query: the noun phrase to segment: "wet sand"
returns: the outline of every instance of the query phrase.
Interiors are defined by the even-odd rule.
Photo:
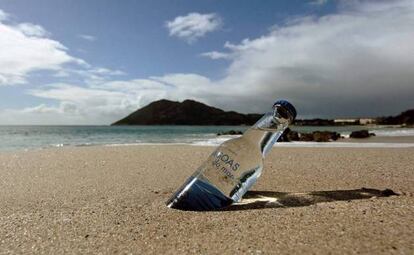
[[[337,140],[340,142],[361,143],[410,143],[414,144],[414,136],[371,136],[373,137],[359,139],[355,138],[349,138]]]
[[[212,151],[214,147],[144,145],[140,146],[64,148],[23,152],[0,152],[0,253],[95,254],[131,253],[176,254],[188,253],[203,254],[284,254],[301,253],[330,254],[355,253],[386,254],[414,254],[414,148],[275,148],[266,160],[263,175],[243,202],[224,211],[212,212],[186,212],[169,209],[164,203],[178,186],[183,182]],[[395,197],[389,189],[401,195]]]

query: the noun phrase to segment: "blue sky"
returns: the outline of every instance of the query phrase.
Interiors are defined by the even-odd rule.
[[[90,63],[114,69],[121,69],[128,73],[130,78],[157,75],[162,75],[166,73],[191,72],[201,73],[213,77],[219,77],[227,66],[223,63],[210,61],[206,58],[198,57],[200,53],[217,49],[221,49],[226,41],[237,43],[245,38],[260,36],[268,32],[269,28],[275,24],[282,23],[289,17],[306,13],[317,15],[325,12],[333,7],[310,5],[308,1],[276,1],[268,0],[252,2],[252,1],[159,1],[150,0],[138,1],[91,0],[87,1],[50,0],[30,1],[14,0],[6,1],[2,0],[0,6],[3,10],[15,16],[17,21],[39,24],[51,33],[51,37],[69,48],[70,54],[86,60]],[[211,34],[198,41],[189,45],[174,37],[170,37],[164,23],[175,18],[192,12],[203,13],[216,13],[223,21],[222,27]],[[92,43],[77,36],[80,35],[90,35],[96,38]]]
[[[86,1],[40,0],[36,1],[0,0],[0,124],[108,124],[154,100],[165,98],[180,100],[191,98],[229,110],[245,112],[264,112],[276,98],[287,98],[295,104],[301,117],[372,116],[397,113],[412,106],[414,76],[407,66],[414,63],[413,19],[414,7],[412,1],[225,1]]]

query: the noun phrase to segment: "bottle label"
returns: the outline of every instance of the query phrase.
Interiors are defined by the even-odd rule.
[[[214,159],[212,162],[212,166],[218,170],[223,173],[229,178],[233,180],[235,179],[233,172],[237,171],[240,167],[240,163],[239,163],[233,159],[231,155],[224,153],[220,151],[216,151],[214,154]]]

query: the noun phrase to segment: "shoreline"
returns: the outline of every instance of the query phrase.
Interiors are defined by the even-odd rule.
[[[2,142],[0,145],[0,151],[10,151],[29,150],[41,148],[97,146],[103,145],[108,146],[135,144],[187,144],[205,146],[216,146],[228,139],[236,136],[216,136],[217,133],[230,131],[236,129],[243,130],[248,127],[209,126],[201,127],[183,127],[171,126],[153,127],[149,126],[141,127],[130,126],[126,127],[86,126],[86,127],[46,126],[39,127],[35,126],[19,126],[15,127],[0,127],[0,138]],[[276,146],[291,147],[312,147],[328,146],[335,147],[359,147],[357,145],[375,147],[408,147],[410,143],[414,145],[414,128],[389,128],[385,129],[378,125],[377,130],[370,128],[370,132],[376,133],[377,137],[358,140],[348,139],[342,139],[328,145],[321,143],[305,143],[297,142],[282,144]],[[326,131],[339,133],[348,138],[350,132],[361,127],[327,127]],[[325,127],[315,127],[298,127],[297,132],[306,133],[313,132],[316,130],[325,130]],[[364,145],[369,142],[371,145]],[[352,143],[352,145],[343,143]]]
[[[235,206],[230,210],[214,212],[185,212],[167,208],[164,203],[184,181],[214,151],[213,147],[178,145],[169,146],[157,145],[108,147],[104,146],[76,147],[0,154],[0,250],[5,253],[175,253],[197,254],[238,253],[351,253],[368,253],[385,254],[396,252],[409,254],[414,251],[414,193],[412,159],[414,148],[299,148],[275,147],[265,160],[263,175],[241,205]],[[400,195],[382,196],[387,188]]]
[[[414,147],[414,136],[374,136],[372,137],[359,139],[353,138],[341,138],[336,141],[324,142],[280,142],[275,144],[274,147],[281,147],[310,148],[317,148],[321,147],[332,148],[367,148],[409,148]],[[215,139],[211,139],[203,141],[184,143],[186,142],[164,143],[147,143],[143,142],[131,143],[95,144],[65,145],[60,144],[43,147],[24,148],[16,149],[8,149],[0,150],[0,153],[15,152],[40,151],[54,149],[58,150],[64,148],[102,147],[119,147],[142,146],[183,146],[206,147],[214,147],[218,146],[225,141],[236,137],[238,136],[226,136],[219,136]]]

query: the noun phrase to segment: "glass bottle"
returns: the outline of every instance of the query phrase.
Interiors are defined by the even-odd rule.
[[[275,101],[271,111],[267,113],[240,137],[229,140],[220,145],[183,185],[176,192],[167,202],[168,207],[177,209],[199,211],[217,210],[228,206],[235,202],[239,202],[243,196],[257,180],[261,175],[263,167],[263,161],[266,155],[271,149],[273,145],[283,133],[289,124],[293,122],[296,116],[296,110],[290,103],[284,100]]]

